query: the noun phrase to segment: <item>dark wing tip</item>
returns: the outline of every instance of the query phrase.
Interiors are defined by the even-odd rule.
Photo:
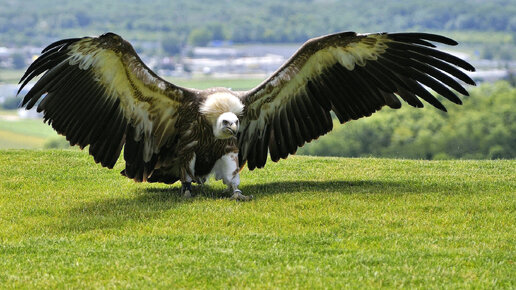
[[[474,67],[470,64],[467,62],[466,61],[463,68],[468,71],[473,72],[475,72],[476,71],[475,67]]]
[[[17,96],[21,92],[24,87],[28,84],[28,82],[42,73],[51,69],[59,63],[66,55],[66,48],[72,44],[84,38],[70,38],[57,41],[51,44],[42,50],[41,54],[27,69],[17,84],[21,84],[17,92]]]
[[[107,38],[117,40],[122,40],[122,37],[115,33],[111,32],[106,32],[108,33],[105,33],[99,36],[99,38]]]
[[[417,33],[413,32],[415,33],[393,33],[388,35],[392,38],[396,40],[400,39],[411,40],[416,41],[425,40],[442,43],[444,44],[453,46],[458,45],[458,42],[450,38],[440,35],[436,34],[424,33]]]
[[[41,53],[43,54],[50,50],[59,46],[61,46],[68,45],[77,41],[81,39],[82,38],[67,38],[69,39],[64,39],[56,41],[52,43],[43,49]]]

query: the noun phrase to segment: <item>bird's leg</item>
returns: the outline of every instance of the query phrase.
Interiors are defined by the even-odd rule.
[[[229,176],[225,176],[223,179],[224,185],[225,183],[228,187],[227,192],[228,190],[230,194],[232,193],[231,199],[233,199],[239,201],[248,201],[252,199],[254,197],[250,196],[247,196],[243,195],[241,190],[239,189],[238,188],[240,181],[238,170],[237,169],[237,173],[233,175],[233,174]]]
[[[192,192],[191,185],[191,181],[181,181],[182,184],[181,193],[184,198],[191,198],[192,196],[191,190]]]
[[[250,201],[253,197],[252,195],[248,196],[242,194],[242,191],[238,187],[240,183],[239,171],[240,171],[238,159],[238,153],[229,153],[222,157],[225,164],[223,180],[224,184],[228,185],[228,189],[232,194],[231,199],[239,201]]]
[[[238,154],[237,152],[231,152],[224,155],[219,159],[216,162],[214,166],[215,179],[218,180],[222,179],[224,184],[228,186],[228,190],[231,195],[231,199],[242,201],[248,201],[252,199],[252,196],[247,196],[243,195],[241,190],[238,187],[240,183],[239,171]]]
[[[247,196],[242,194],[242,192],[239,188],[238,190],[238,185],[236,185],[230,184],[232,185],[228,185],[228,189],[232,191],[233,193],[231,197],[231,199],[239,201],[248,201],[253,199],[253,196],[251,195]]]
[[[184,167],[182,170],[182,174],[181,183],[182,184],[181,193],[184,198],[189,198],[193,197],[192,192],[191,184],[193,179],[192,176],[194,176],[194,169],[196,158],[195,154],[193,154],[193,158],[191,158],[190,162],[189,160],[188,167]]]

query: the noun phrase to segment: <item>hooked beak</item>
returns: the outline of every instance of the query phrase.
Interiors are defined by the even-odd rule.
[[[234,136],[236,136],[237,132],[238,132],[238,128],[236,124],[234,123],[231,124],[225,128],[227,132]]]

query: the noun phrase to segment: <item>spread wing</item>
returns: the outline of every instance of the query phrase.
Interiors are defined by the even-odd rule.
[[[242,164],[247,161],[249,169],[264,167],[269,152],[272,160],[276,161],[296,152],[298,147],[332,130],[332,118],[329,111],[333,111],[341,123],[369,116],[386,105],[392,108],[402,107],[398,96],[414,107],[424,107],[419,97],[439,109],[446,111],[445,107],[422,85],[427,86],[454,103],[461,104],[461,101],[450,88],[464,95],[469,94],[456,79],[474,85],[474,81],[458,68],[475,71],[470,64],[458,58],[435,49],[430,41],[453,45],[457,45],[455,41],[439,35],[419,33],[377,34],[358,35],[352,31],[324,36],[309,40],[277,71],[269,78],[252,90],[243,93],[241,98],[245,106],[239,136],[240,158]]]
[[[21,80],[22,84],[20,90],[32,79],[41,73],[45,72],[23,99],[22,105],[29,109],[36,105],[38,112],[44,112],[44,118],[58,133],[63,134],[72,145],[78,145],[82,148],[90,144],[89,151],[96,161],[107,167],[112,168],[118,159],[122,148],[125,144],[124,157],[126,161],[125,175],[140,181],[145,180],[151,174],[162,147],[172,147],[177,132],[175,125],[178,119],[178,108],[189,96],[189,92],[161,79],[144,64],[129,43],[113,33],[108,33],[96,38],[89,37],[57,41],[43,50],[41,56],[32,63]]]

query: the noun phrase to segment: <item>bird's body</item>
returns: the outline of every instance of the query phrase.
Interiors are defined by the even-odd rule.
[[[162,150],[157,159],[152,175],[147,179],[146,174],[137,174],[124,170],[122,174],[137,181],[160,182],[171,184],[179,180],[189,183],[193,181],[202,184],[212,175],[218,180],[222,179],[226,185],[237,187],[233,181],[241,170],[238,160],[238,150],[235,127],[234,132],[220,132],[213,128],[219,116],[222,117],[220,121],[231,120],[231,114],[236,117],[234,121],[238,122],[237,114],[241,114],[243,106],[237,94],[225,88],[214,88],[194,93],[200,101],[178,111],[191,111],[178,119],[176,125],[179,132],[176,142],[172,143],[170,147]],[[136,156],[138,152],[131,152],[125,148],[126,161],[131,156]],[[141,167],[135,166],[135,172]],[[226,105],[233,104],[233,109]],[[227,100],[232,98],[232,102]]]
[[[101,36],[60,40],[48,46],[22,77],[20,90],[34,77],[45,72],[25,97],[22,103],[28,110],[37,104],[38,111],[43,111],[45,120],[68,139],[71,144],[83,148],[89,145],[89,151],[96,161],[109,168],[114,167],[123,147],[126,166],[122,174],[136,181],[173,183],[180,180],[186,197],[191,194],[190,182],[203,183],[210,174],[223,181],[233,193],[232,198],[243,200],[249,199],[238,190],[240,169],[246,162],[250,170],[265,166],[268,155],[274,162],[296,152],[297,148],[330,131],[333,125],[330,112],[334,112],[341,123],[369,116],[383,107],[400,108],[400,98],[416,108],[424,106],[419,97],[445,112],[444,107],[423,85],[432,89],[451,101],[460,104],[460,99],[449,88],[465,95],[469,94],[456,80],[474,85],[473,81],[459,69],[474,70],[467,62],[435,49],[430,41],[453,45],[458,43],[446,37],[426,33],[370,34],[359,35],[353,32],[343,32],[309,40],[281,67],[265,81],[249,91],[234,91],[224,88],[200,90],[179,87],[160,78],[142,62],[130,44],[117,35],[108,33]]]

